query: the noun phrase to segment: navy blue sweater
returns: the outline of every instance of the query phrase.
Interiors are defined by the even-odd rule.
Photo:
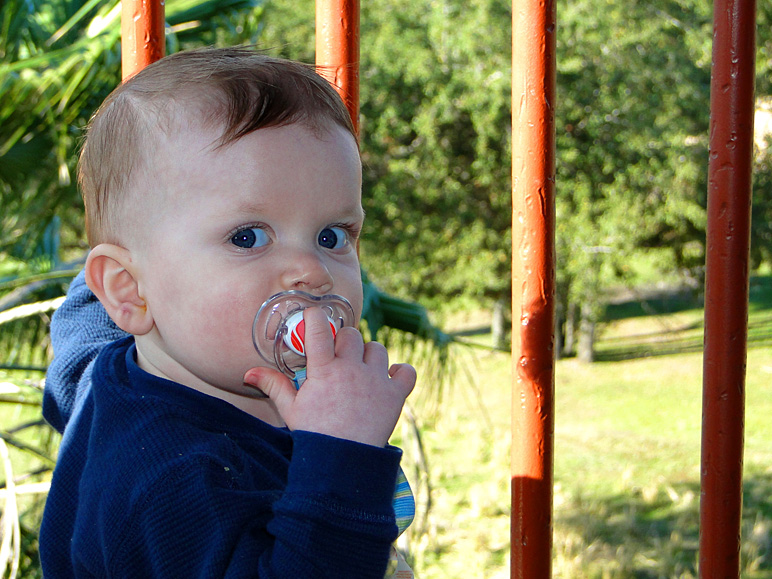
[[[73,285],[67,301],[54,319],[52,331],[57,359],[47,380],[45,413],[50,422],[65,430],[40,533],[40,553],[46,579],[77,577],[176,578],[262,577],[307,578],[383,578],[391,543],[397,536],[392,500],[401,452],[394,447],[377,448],[314,433],[275,428],[218,399],[142,371],[135,362],[135,346],[131,337],[104,345],[109,333],[103,323],[96,335],[88,322],[95,301],[80,277]]]

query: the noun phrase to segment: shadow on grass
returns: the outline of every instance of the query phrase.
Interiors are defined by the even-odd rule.
[[[679,288],[671,290],[638,291],[632,290],[629,298],[612,302],[606,307],[605,314],[606,321],[613,321],[638,317],[672,314],[704,307],[700,291]],[[749,300],[751,309],[756,311],[772,309],[772,275],[757,275],[750,278],[749,287]]]
[[[595,345],[595,360],[602,362],[611,362],[702,351],[704,323],[701,298],[692,290],[661,290],[663,291],[633,293],[631,298],[607,304],[602,323],[610,324],[627,320],[646,317],[659,321],[651,324],[651,331],[597,341]],[[772,347],[772,276],[753,276],[750,281],[749,292],[748,348]],[[451,333],[455,338],[474,338],[491,333],[491,325],[482,325]],[[675,326],[671,315],[693,312],[692,321]]]
[[[629,493],[600,498],[583,496],[565,497],[556,509],[554,556],[556,577],[589,577],[651,579],[663,577],[696,578],[699,542],[699,503],[700,491],[698,483],[685,483],[673,485],[652,483],[651,488],[634,488]],[[742,522],[741,576],[746,579],[772,579],[772,505],[768,499],[772,494],[772,473],[746,475],[744,483],[744,506]]]
[[[614,338],[613,340],[601,341],[596,345],[596,360],[607,362],[702,351],[704,322],[701,316],[698,320],[675,327],[668,324],[659,324],[660,328],[648,333]],[[646,316],[656,318],[678,313],[701,310],[703,306],[700,300],[693,292],[679,291],[667,292],[663,291],[648,295],[645,299],[640,296],[636,299],[607,305],[604,321],[612,323],[627,319]],[[772,280],[772,276],[755,276],[751,278],[749,292],[749,309],[748,348],[772,346]]]
[[[604,321],[610,322],[633,318],[666,315],[702,308],[702,301],[693,291],[676,289],[678,290],[666,290],[651,292],[633,293],[628,299],[612,301],[605,307]]]

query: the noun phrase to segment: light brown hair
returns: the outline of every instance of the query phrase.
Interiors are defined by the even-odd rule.
[[[332,123],[346,129],[356,138],[356,134],[347,110],[334,88],[308,65],[267,56],[246,48],[209,48],[176,53],[151,64],[123,83],[111,93],[91,119],[80,156],[78,177],[86,209],[86,229],[91,246],[104,242],[118,243],[119,209],[124,205],[126,188],[142,169],[150,166],[159,132],[173,133],[181,118],[193,118],[205,127],[222,127],[223,133],[216,146],[223,147],[256,130],[301,122],[315,130],[322,130]]]

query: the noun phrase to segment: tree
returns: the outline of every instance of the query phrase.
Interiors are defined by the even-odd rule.
[[[457,297],[481,304],[510,301],[510,235],[511,220],[509,174],[510,91],[509,71],[511,56],[509,2],[478,0],[469,2],[371,2],[363,13],[362,38],[362,124],[368,218],[372,224],[364,239],[365,256],[373,261],[372,272],[391,286],[438,304]]]
[[[772,264],[772,147],[772,136],[767,134],[765,146],[759,147],[755,160],[754,171],[751,240],[751,256],[753,266],[757,267],[763,264]],[[757,8],[757,72],[756,81],[757,107],[768,111],[772,110],[772,33],[772,7],[765,3],[760,3]]]
[[[558,104],[557,137],[558,155],[557,190],[559,278],[564,313],[570,311],[572,304],[579,304],[586,335],[582,359],[592,359],[591,332],[602,311],[603,295],[610,285],[634,274],[629,264],[644,252],[660,249],[663,270],[677,268],[689,276],[698,277],[703,257],[705,206],[710,52],[705,40],[711,17],[704,8],[667,2],[624,4],[608,0],[589,0],[573,4],[561,12],[561,32],[558,36]]]

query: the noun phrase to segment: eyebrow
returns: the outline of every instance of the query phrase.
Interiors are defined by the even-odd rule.
[[[342,211],[341,214],[348,217],[359,219],[365,219],[365,211],[361,204],[358,204],[357,206],[347,210]]]
[[[240,202],[235,206],[235,210],[240,214],[262,214],[272,207],[271,203],[251,199],[247,201]]]
[[[360,201],[356,203],[348,204],[341,206],[336,209],[330,209],[329,214],[333,216],[332,219],[350,219],[363,220],[365,216],[365,211]],[[327,213],[326,207],[324,213]]]
[[[235,211],[240,214],[256,215],[260,215],[270,210],[275,208],[273,203],[263,202],[256,200],[241,201],[235,208]],[[357,203],[343,208],[339,211],[333,211],[337,219],[347,219],[364,220],[366,213],[361,203]]]

